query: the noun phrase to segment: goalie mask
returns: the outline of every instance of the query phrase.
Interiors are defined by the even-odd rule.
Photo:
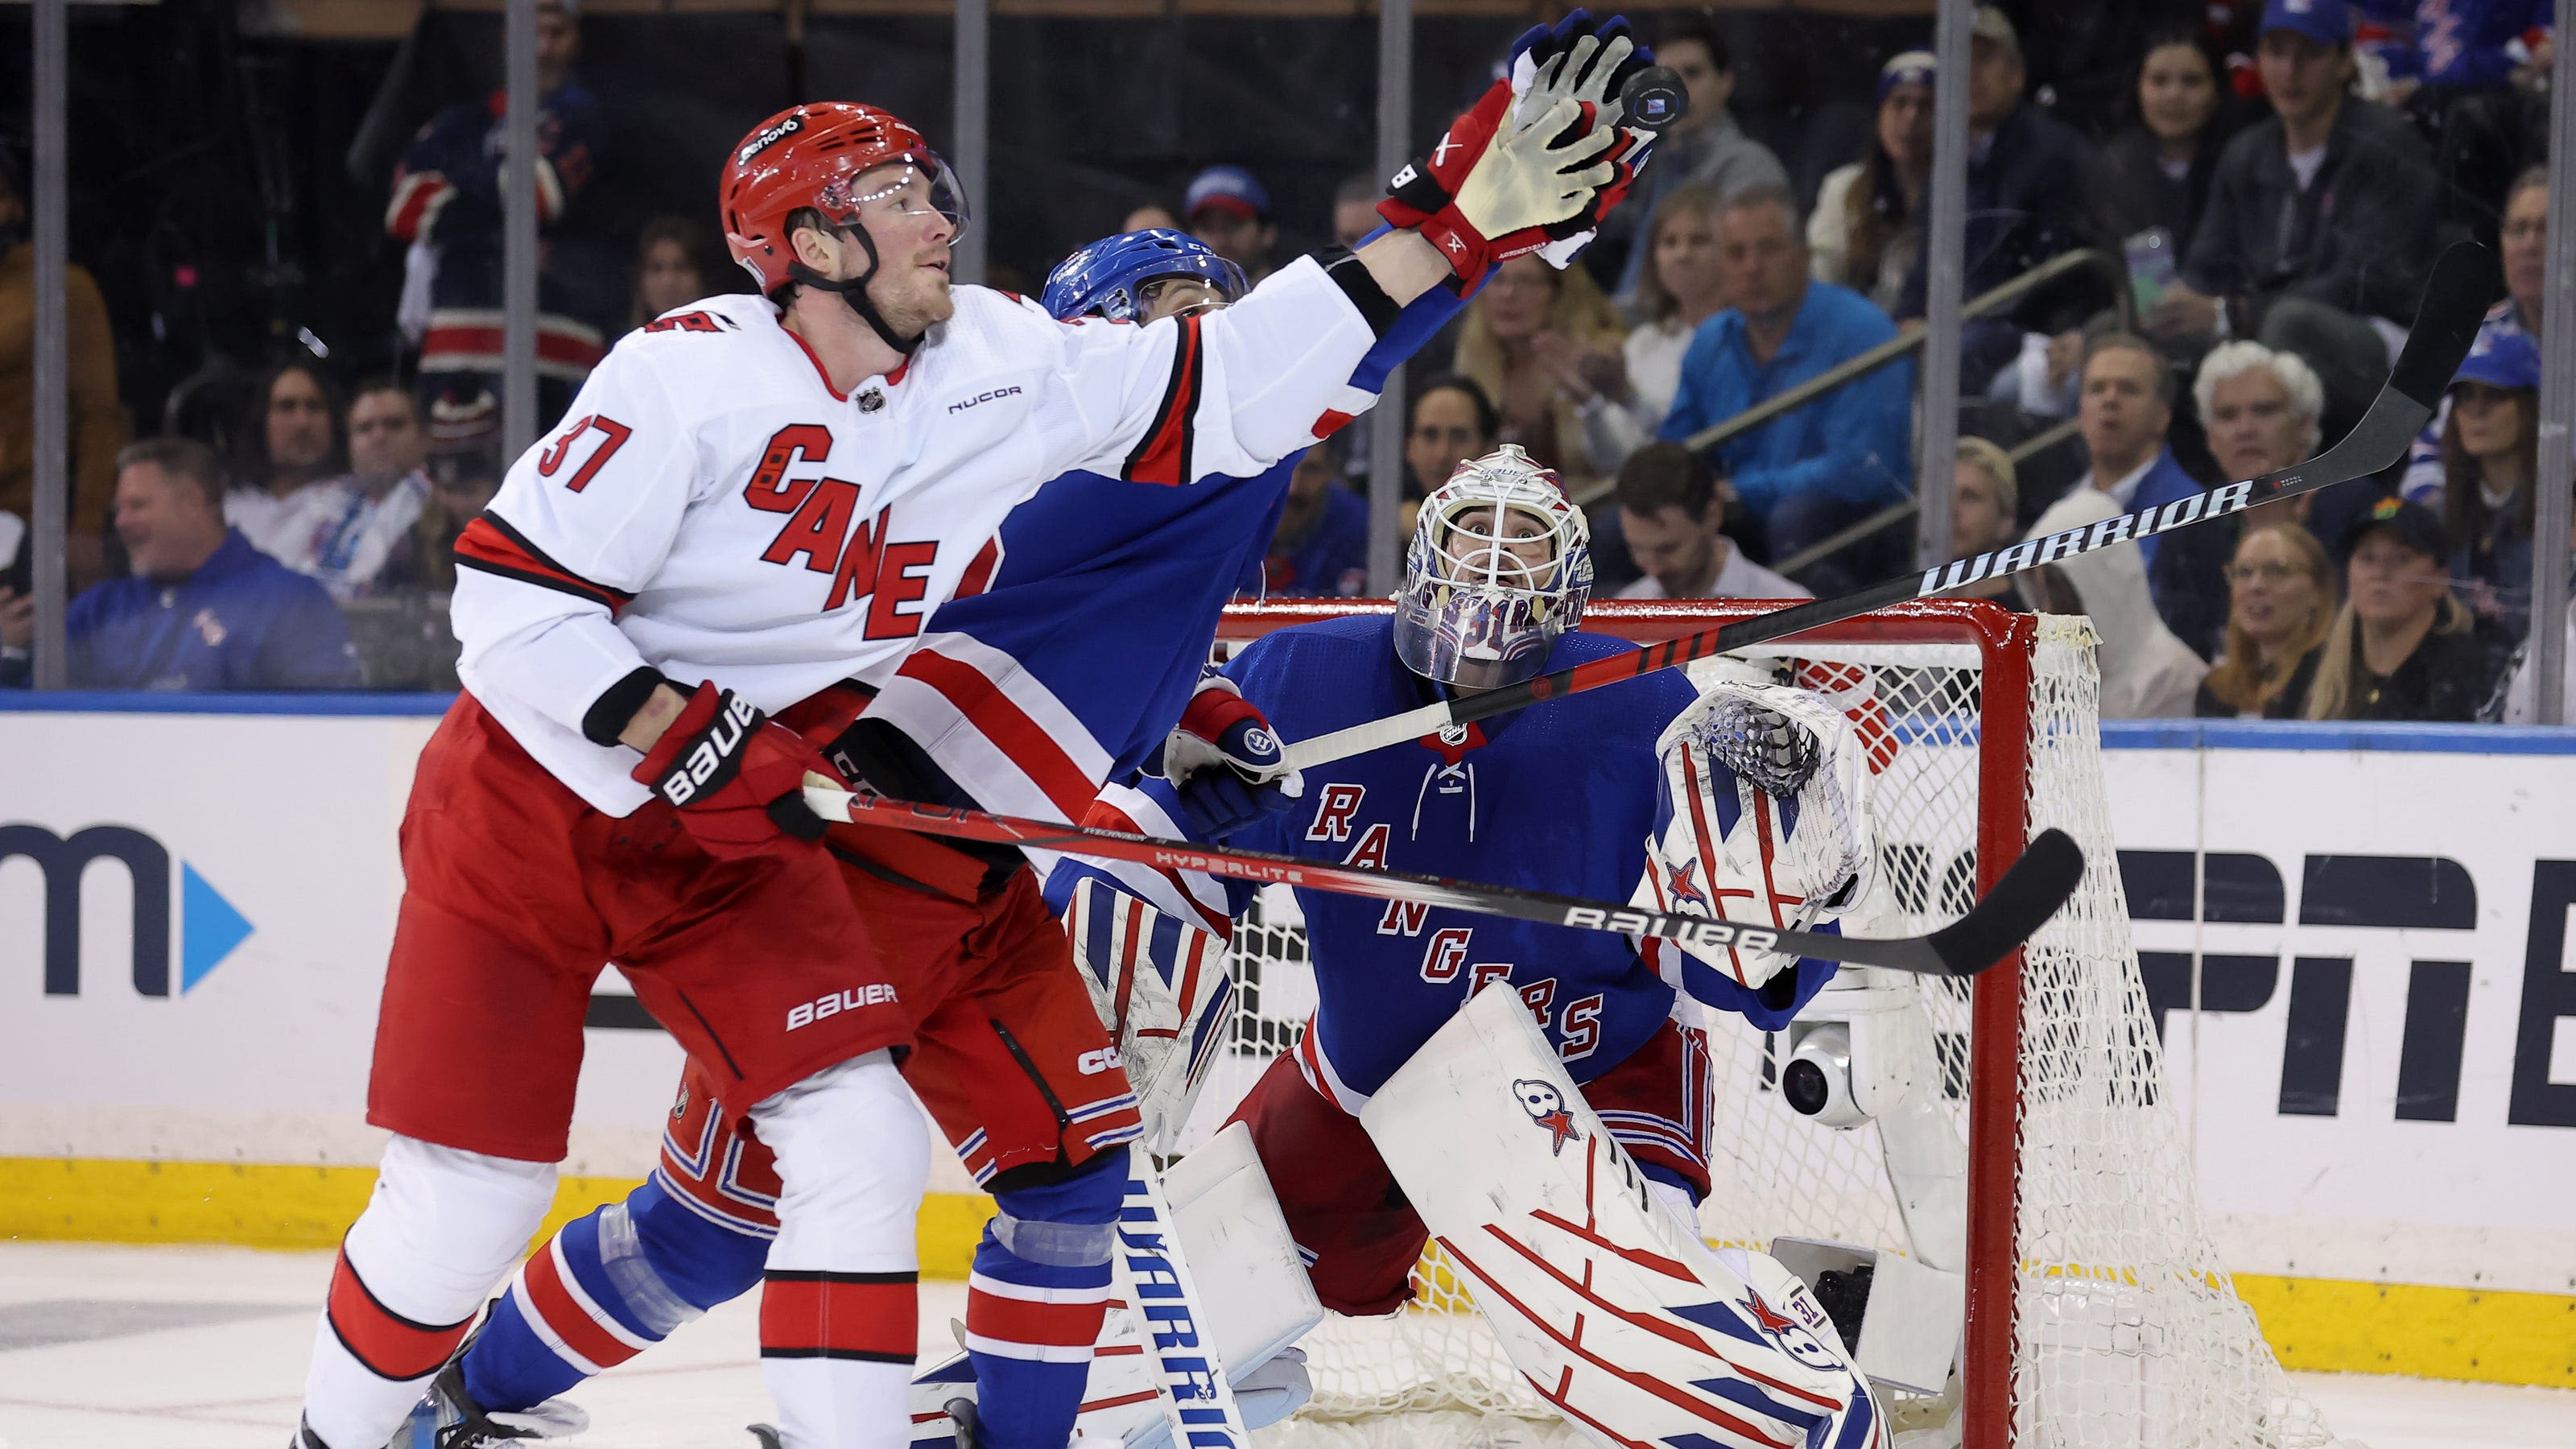
[[[1428,679],[1468,689],[1490,689],[1518,682],[1541,672],[1555,638],[1578,623],[1589,596],[1593,576],[1586,516],[1565,495],[1556,473],[1535,463],[1516,445],[1505,444],[1495,453],[1462,462],[1448,480],[1422,503],[1410,546],[1394,624],[1394,646],[1404,665]]]

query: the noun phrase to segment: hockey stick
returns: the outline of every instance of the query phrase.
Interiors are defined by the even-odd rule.
[[[2041,832],[1988,893],[1962,919],[1924,936],[1870,939],[1782,928],[1767,928],[1537,891],[1323,862],[1272,853],[1163,840],[1131,833],[988,814],[974,810],[859,796],[810,774],[803,793],[807,805],[823,818],[1093,857],[1133,861],[1170,871],[1196,871],[1264,883],[1282,883],[1378,899],[1408,901],[1570,927],[1667,938],[1692,947],[1753,949],[1939,976],[1970,976],[1994,964],[2037,931],[2069,899],[2085,867],[2082,852],[2070,837],[2054,829]]]
[[[1301,769],[1407,742],[1529,705],[1853,618],[1898,602],[1938,595],[1971,583],[2026,572],[2066,558],[2219,518],[2379,472],[2397,462],[2434,413],[2442,393],[2468,353],[2492,291],[2493,262],[2480,244],[2461,241],[2438,257],[2419,305],[2415,325],[2381,392],[2348,434],[2315,459],[2256,478],[1982,554],[1832,598],[1817,600],[1558,671],[1498,689],[1458,697],[1286,745],[1287,762]]]

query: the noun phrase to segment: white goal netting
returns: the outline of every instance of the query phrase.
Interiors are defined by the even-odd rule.
[[[2084,845],[2089,867],[2075,900],[2012,961],[1967,985],[1936,982],[1928,991],[1945,1106],[1969,1146],[1968,1319],[1959,1374],[1938,1398],[1890,1396],[1891,1419],[1907,1449],[2302,1449],[2332,1438],[2313,1409],[2297,1399],[2203,1231],[2184,1124],[2166,1089],[2162,1055],[2139,976],[2103,795],[2091,626],[2083,618],[2012,616],[1988,606],[1934,602],[1835,627],[1823,642],[1759,648],[1753,654],[1866,670],[1895,752],[1875,790],[1884,864],[1867,934],[1917,934],[1953,920],[2032,832],[2055,825]],[[1267,1440],[1291,1443],[1581,1443],[1516,1376],[1434,1250],[1416,1270],[1417,1303],[1385,1320],[1331,1319],[1306,1342],[1317,1399]],[[1715,1150],[1702,1230],[1713,1241],[1765,1247],[1779,1236],[1822,1238],[1913,1255],[1883,1161],[1877,1124],[1837,1132],[1789,1110],[1775,1087],[1780,1044],[1732,1017],[1710,1022]],[[1193,1126],[1217,1124],[1272,1056],[1294,1044],[1314,996],[1293,900],[1274,890],[1237,931],[1232,961],[1241,1009]],[[1760,606],[1707,602],[1594,607],[1584,626],[1653,642],[1741,617]],[[1241,610],[1228,631],[1233,640],[1337,610],[1308,605]],[[1979,859],[1979,838],[1998,842],[1995,861]]]

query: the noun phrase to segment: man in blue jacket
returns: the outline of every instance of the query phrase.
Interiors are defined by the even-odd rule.
[[[1726,201],[1718,217],[1720,267],[1735,304],[1702,324],[1685,353],[1678,392],[1661,431],[1666,439],[1683,440],[1895,337],[1895,326],[1874,304],[1846,287],[1809,280],[1808,254],[1792,197],[1782,188],[1755,186]],[[1908,496],[1913,364],[1899,360],[1719,445],[1711,459],[1749,515],[1759,522],[1770,557],[1776,561]],[[1851,587],[1857,580],[1828,560],[1799,581],[1828,594]]]
[[[257,551],[222,519],[222,476],[212,451],[191,439],[161,437],[129,445],[117,456],[114,524],[133,564],[133,576],[99,584],[72,600],[66,622],[70,683],[83,689],[291,690],[359,687],[361,681],[351,636],[323,587]],[[9,685],[26,684],[21,640],[10,639]]]
[[[2110,333],[2089,342],[2080,375],[2077,425],[2091,465],[2076,485],[2107,493],[2124,513],[2162,506],[2202,493],[2203,485],[2180,466],[2166,440],[2172,419],[2175,380],[2156,347],[2134,334]],[[2157,611],[2174,634],[2207,659],[2223,627],[2228,598],[2223,573],[2234,530],[2206,527],[2154,535],[2138,541]]]

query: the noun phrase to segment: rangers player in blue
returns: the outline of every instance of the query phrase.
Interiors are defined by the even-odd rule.
[[[1611,1359],[1616,1368],[1705,1387],[1722,1405],[1670,1402],[1655,1410],[1740,1430],[1691,1442],[1862,1445],[1876,1441],[1875,1409],[1841,1353],[1793,1323],[1809,1305],[1779,1264],[1749,1253],[1690,1277],[1673,1253],[1696,1251],[1695,1204],[1709,1189],[1703,1006],[1740,1013],[1764,1030],[1782,1028],[1835,973],[1831,963],[1726,949],[1688,954],[1667,944],[1299,888],[1318,1002],[1298,1047],[1276,1060],[1237,1109],[1323,1307],[1357,1317],[1394,1312],[1412,1297],[1411,1274],[1433,1232],[1452,1233],[1413,1205],[1444,1142],[1388,1143],[1392,1080],[1489,1066],[1459,1046],[1470,999],[1489,988],[1514,994],[1538,1029],[1499,1075],[1541,1132],[1518,1163],[1468,1151],[1431,1169],[1436,1178],[1491,1170],[1497,1183],[1528,1184],[1567,1162],[1581,1100],[1662,1205],[1625,1218],[1623,1245],[1675,1263],[1676,1297],[1614,1305],[1667,1313],[1777,1351],[1754,1366],[1677,1328],[1662,1341],[1690,1345],[1675,1366]],[[1778,925],[1828,929],[1867,893],[1874,852],[1867,806],[1874,704],[1853,710],[1739,664],[1700,689],[1676,670],[1549,702],[1421,740],[1305,769],[1301,796],[1231,813],[1195,779],[1110,788],[1093,823],[1371,867],[1629,899]],[[1300,624],[1257,639],[1225,673],[1288,739],[1311,737],[1634,648],[1628,641],[1576,631],[1591,585],[1587,525],[1552,473],[1509,446],[1465,464],[1422,505],[1395,611]],[[1252,900],[1248,884],[1140,866],[1067,860],[1048,883],[1090,961],[1170,923],[1138,921],[1139,907],[1222,937]],[[1513,1356],[1549,1402],[1616,1442],[1683,1442],[1638,1432],[1638,1408],[1560,1382]],[[1469,1264],[1468,1287],[1511,1347],[1530,1287],[1476,1293],[1487,1269]],[[1186,1104],[1157,1103],[1144,1030],[1120,1035],[1151,1124],[1186,1114]],[[1740,1314],[1687,1300],[1729,1291]],[[1713,1352],[1744,1381],[1703,1366]]]

